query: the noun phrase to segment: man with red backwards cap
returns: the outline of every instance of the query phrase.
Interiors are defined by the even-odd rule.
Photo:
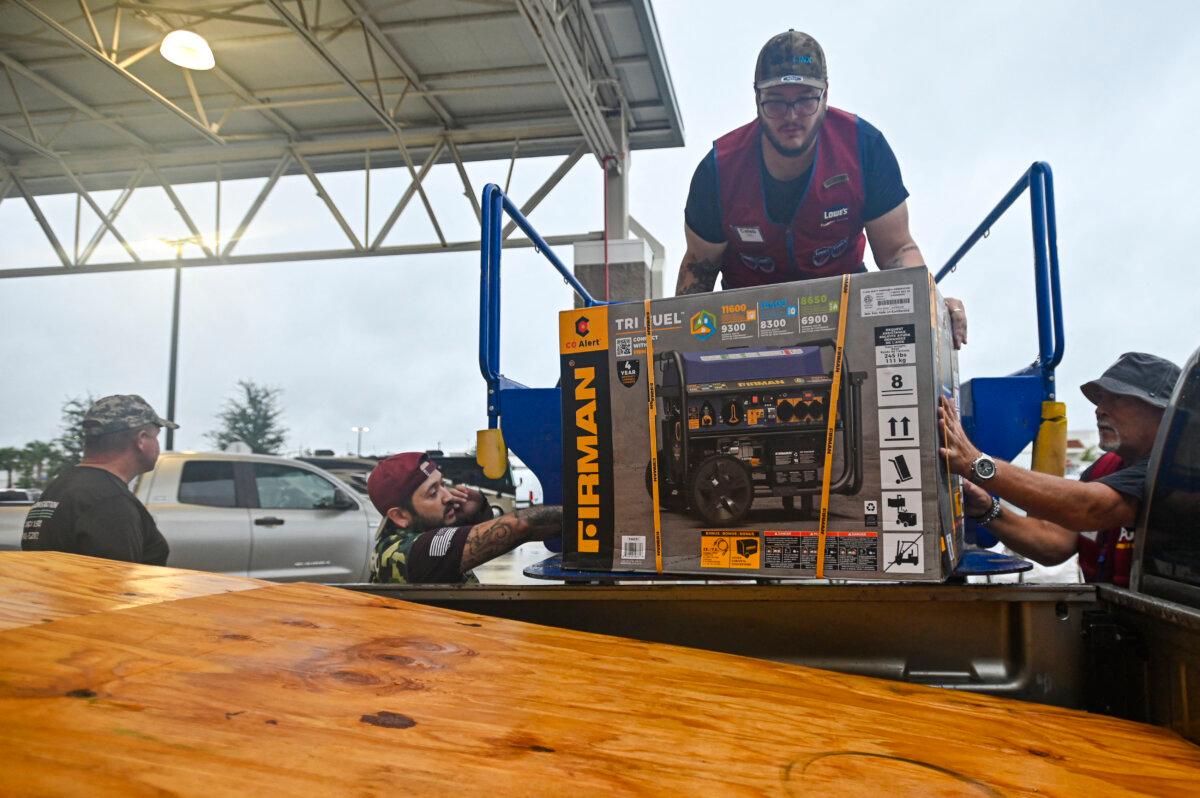
[[[879,269],[925,266],[924,258],[909,231],[907,195],[895,156],[880,131],[860,117],[828,106],[828,77],[825,55],[816,39],[791,29],[770,39],[758,55],[754,81],[757,119],[719,138],[693,175],[685,211],[686,250],[676,283],[676,295],[711,292],[720,273],[724,289],[761,285],[864,272],[863,256],[868,239]],[[961,300],[946,298],[956,348],[967,342],[966,316]]]
[[[371,583],[461,583],[475,578],[469,573],[478,566],[527,542],[544,540],[562,533],[562,507],[534,506],[496,517],[480,492],[465,486],[447,487],[436,463],[423,452],[399,453],[380,462],[371,473],[367,483],[370,500],[386,520],[378,532],[371,563]]]

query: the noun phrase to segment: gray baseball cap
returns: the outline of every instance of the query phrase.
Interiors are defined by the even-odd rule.
[[[97,400],[89,409],[85,415],[82,423],[85,435],[99,435],[131,429],[150,424],[177,430],[180,425],[159,417],[147,401],[137,395],[110,395]]]
[[[757,60],[753,87],[758,90],[779,86],[810,86],[823,90],[827,88],[828,77],[825,56],[822,48],[814,38],[805,33],[790,30],[773,37],[763,46]]]
[[[1181,373],[1180,367],[1170,361],[1154,355],[1138,352],[1123,353],[1099,378],[1079,386],[1082,392],[1094,405],[1099,403],[1100,389],[1116,394],[1135,397],[1158,408],[1166,408],[1175,385]]]

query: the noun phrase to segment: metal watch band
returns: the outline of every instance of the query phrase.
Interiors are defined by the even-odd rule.
[[[1000,516],[1002,511],[1002,506],[998,497],[993,496],[991,506],[987,512],[980,516],[968,516],[976,525],[982,528],[987,526]]]

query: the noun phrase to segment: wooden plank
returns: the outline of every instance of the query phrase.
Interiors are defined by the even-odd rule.
[[[556,629],[417,605],[322,586],[289,584],[149,604],[0,631],[0,794],[241,795],[258,788],[281,794],[558,794],[680,794],[1045,795],[1193,795],[1200,780],[1200,749],[1163,729],[1070,710],[847,675],[721,654]]]
[[[55,552],[0,552],[0,630],[47,622],[75,616],[223,592],[253,589],[269,583],[244,578],[106,560]]]

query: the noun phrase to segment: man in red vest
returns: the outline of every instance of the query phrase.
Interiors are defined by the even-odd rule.
[[[754,84],[758,114],[755,120],[719,138],[693,175],[685,212],[687,249],[679,272],[676,294],[712,292],[719,272],[725,289],[864,272],[863,256],[868,239],[879,269],[926,265],[909,229],[905,190],[895,156],[881,133],[864,119],[828,106],[828,78],[824,51],[812,36],[791,30],[770,39],[758,55]],[[966,318],[961,301],[948,298],[956,347],[966,342]]]
[[[1095,406],[1100,448],[1107,452],[1082,474],[1078,481],[1035,472],[981,454],[967,438],[951,401],[940,399],[944,445],[940,453],[949,460],[950,469],[966,478],[963,483],[965,513],[1018,553],[1044,565],[1059,564],[1077,552],[1085,580],[1128,586],[1133,552],[1133,532],[1144,495],[1148,461],[1164,411],[1181,371],[1174,363],[1147,353],[1125,353],[1100,378],[1084,384],[1080,389]],[[1027,511],[1026,517],[1005,511],[999,500],[991,493]]]

